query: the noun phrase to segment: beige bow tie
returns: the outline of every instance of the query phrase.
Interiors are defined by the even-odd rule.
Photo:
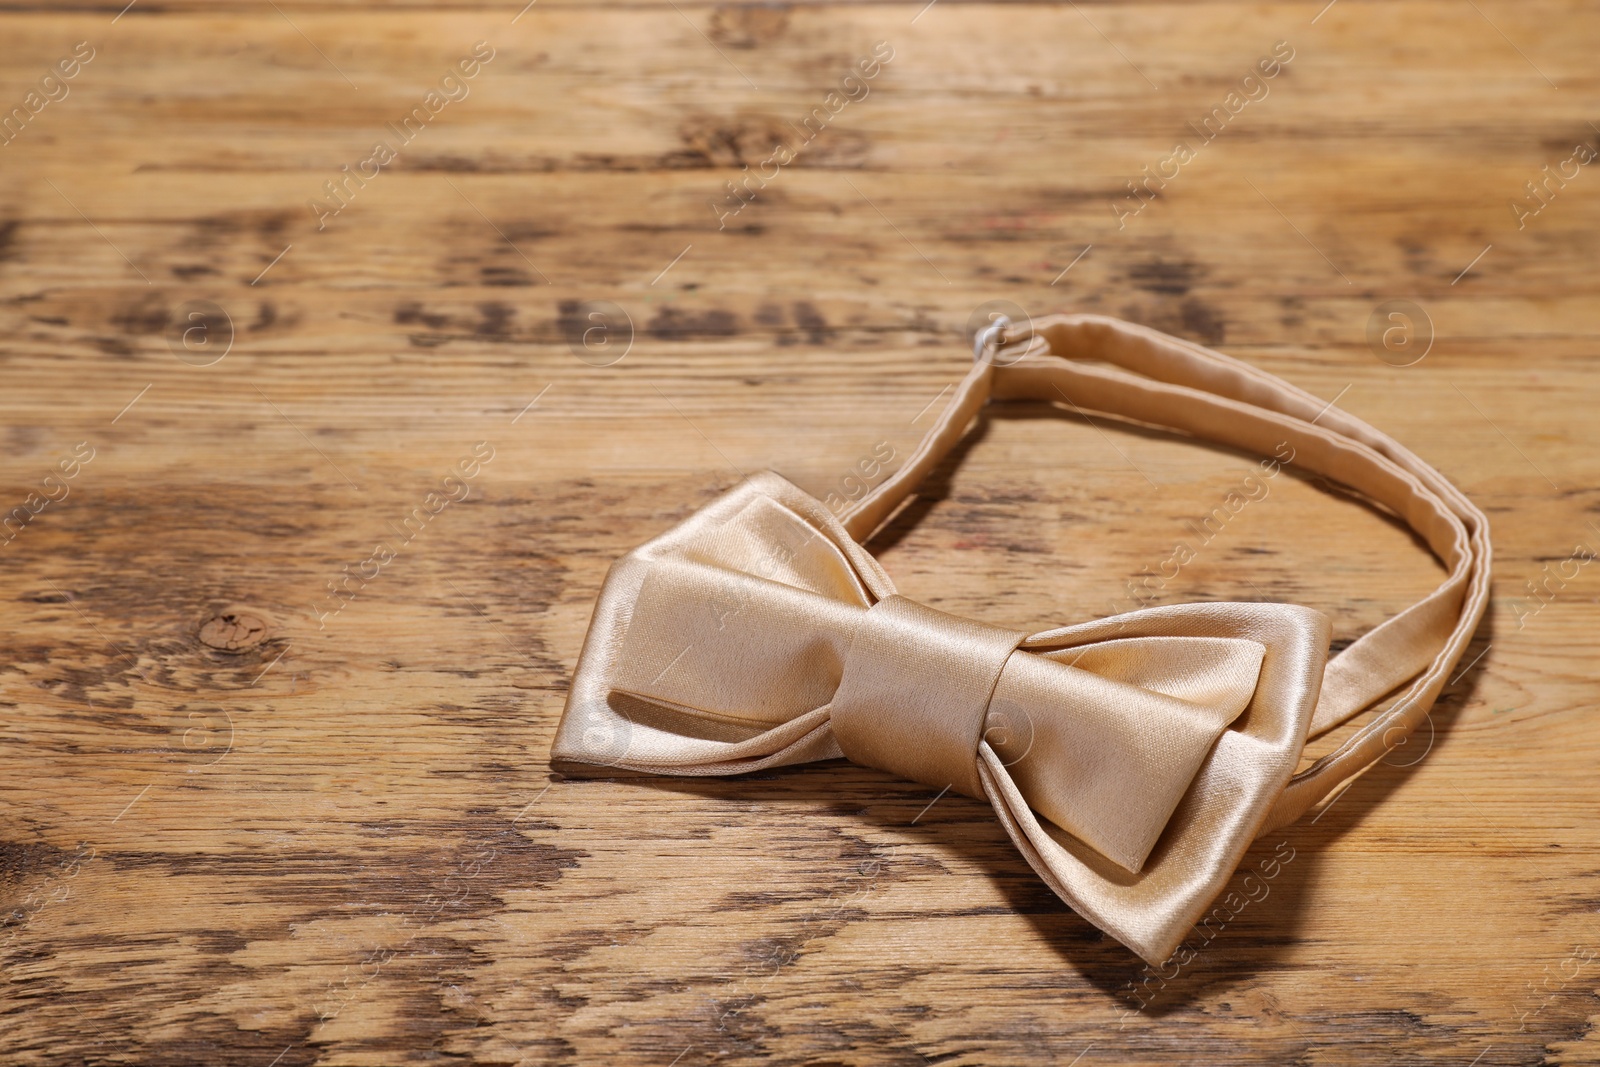
[[[841,519],[775,473],[753,476],[678,526],[619,560],[605,582],[552,752],[553,765],[567,773],[731,774],[840,757],[988,801],[1019,850],[1063,900],[1152,963],[1164,961],[1221,890],[1256,835],[1293,819],[1384,754],[1424,715],[1476,626],[1486,601],[1488,546],[1484,517],[1437,473],[1368,426],[1228,357],[1115,320],[1076,315],[1044,321],[999,366],[987,351],[923,445],[900,470]],[[1213,437],[1262,453],[1288,440],[1297,466],[1338,478],[1406,518],[1452,570],[1438,592],[1325,661],[1330,626],[1320,611],[1276,603],[1208,603],[1152,608],[1031,634],[950,615],[898,595],[889,577],[861,544],[959,436],[990,396],[1049,398]],[[1409,680],[1412,685],[1393,706],[1298,776],[1307,740],[1350,719]],[[1072,363],[1056,354],[1105,360],[1145,376]]]

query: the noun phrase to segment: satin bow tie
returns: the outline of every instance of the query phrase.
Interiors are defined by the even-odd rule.
[[[1152,351],[1232,370],[1244,364],[1126,324],[1088,316],[1047,320],[1010,364],[980,361],[917,455],[842,519],[777,474],[758,474],[615,564],[604,585],[552,753],[554,766],[569,773],[733,774],[841,756],[943,790],[987,800],[1027,862],[1074,908],[1152,963],[1164,960],[1223,887],[1257,833],[1295,817],[1328,791],[1328,766],[1344,780],[1386,752],[1437,692],[1434,667],[1453,664],[1483,609],[1474,582],[1487,580],[1487,539],[1482,517],[1438,476],[1403,479],[1413,519],[1434,509],[1443,523],[1428,540],[1452,568],[1452,578],[1431,598],[1374,631],[1328,664],[1329,621],[1314,609],[1272,603],[1205,603],[1151,608],[1031,634],[945,613],[898,595],[887,573],[860,544],[959,435],[988,395],[1038,395],[1042,381],[1064,396],[1061,352],[1091,355],[1152,374]],[[1399,464],[1357,440],[1355,419],[1278,412],[1258,388],[1249,415],[1296,441],[1296,462],[1336,475],[1392,507],[1401,500],[1386,479]],[[1307,739],[1350,718],[1413,675],[1422,679],[1410,704],[1389,715],[1382,745],[1350,746],[1296,778]],[[1077,368],[1064,377],[1100,411],[1124,413],[1129,389],[1172,389],[1172,382],[1099,378],[1102,368]],[[1187,429],[1184,423],[1140,396],[1140,417]],[[1214,379],[1210,403],[1229,397]],[[1360,462],[1335,463],[1341,449]],[[1251,370],[1286,393],[1293,388]]]

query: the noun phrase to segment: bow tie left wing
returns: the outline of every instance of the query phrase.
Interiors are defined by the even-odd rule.
[[[748,479],[669,531],[617,560],[603,584],[551,752],[552,766],[568,773],[651,773],[725,775],[842,756],[827,726],[826,706],[854,632],[853,618],[894,587],[875,560],[851,541],[831,512],[770,471]]]

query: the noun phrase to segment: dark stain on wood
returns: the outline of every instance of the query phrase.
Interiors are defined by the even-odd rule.
[[[144,296],[134,302],[126,304],[112,316],[111,323],[127,334],[142,336],[161,334],[168,326],[171,314],[169,306],[164,299],[158,296]]]
[[[713,308],[698,311],[675,307],[661,307],[645,326],[650,335],[660,340],[680,342],[731,337],[739,334],[739,322],[734,314],[723,309]]]
[[[1191,261],[1169,260],[1160,257],[1135,264],[1128,271],[1129,278],[1136,287],[1146,291],[1163,295],[1180,296],[1186,295],[1205,272],[1200,265]]]
[[[245,610],[233,610],[211,616],[202,623],[197,635],[200,642],[210,648],[234,654],[240,653],[264,640],[269,632],[268,624],[263,617]]]

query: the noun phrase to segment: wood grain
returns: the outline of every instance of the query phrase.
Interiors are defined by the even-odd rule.
[[[1599,174],[1527,188],[1600,135],[1599,13],[1575,0],[1036,3],[241,3],[0,3],[0,107],[27,112],[0,149],[0,352],[5,526],[0,741],[0,1062],[23,1064],[639,1064],[1354,1063],[1515,1065],[1600,1063],[1600,861],[1593,654],[1600,572],[1572,560],[1600,543],[1593,411],[1600,382]],[[563,781],[550,776],[547,751],[597,589],[611,560],[761,468],[825,496],[882,445],[906,456],[964,366],[968,315],[994,300],[1123,315],[1248,358],[1387,430],[1452,477],[1494,521],[1496,603],[1429,728],[1320,816],[1261,842],[1240,869],[1276,872],[1221,932],[1197,930],[1189,966],[1151,969],[1060,905],[981,805],[838,763],[730,781]],[[1042,406],[1000,405],[876,548],[908,596],[993,622],[1040,628],[1132,608],[1129,585],[1242,480],[1254,457]],[[1160,601],[1267,598],[1322,607],[1342,645],[1423,594],[1442,571],[1404,530],[1324,485],[1285,473],[1158,593]],[[323,227],[308,203],[362,160],[481,41],[494,55]],[[730,218],[728,197],[882,40],[894,56]],[[1210,142],[1192,131],[1281,40],[1295,54]],[[1379,306],[1401,299],[1422,308],[1414,366],[1367,339]],[[1188,138],[1195,157],[1120,227],[1116,203]],[[95,55],[62,84],[40,82],[82,41]],[[444,480],[475,449],[493,453],[461,493]]]

